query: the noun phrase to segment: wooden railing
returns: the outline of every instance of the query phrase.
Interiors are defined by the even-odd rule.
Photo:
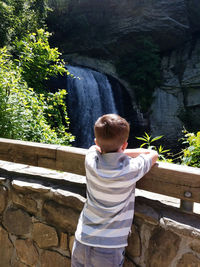
[[[84,160],[87,149],[85,149],[63,146],[45,144],[13,140],[0,138],[0,160],[3,160],[12,162],[53,169],[61,171],[69,172],[81,175],[85,175]],[[158,162],[143,179],[140,180],[137,184],[138,188],[152,192],[162,194],[180,199],[181,199],[183,208],[191,207],[194,202],[200,203],[200,169],[180,165]]]

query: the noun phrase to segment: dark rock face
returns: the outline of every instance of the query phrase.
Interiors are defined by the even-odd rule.
[[[160,135],[166,136],[168,144],[177,145],[177,141],[182,135],[183,125],[189,130],[193,132],[199,130],[200,124],[199,120],[200,112],[200,18],[200,0],[194,0],[83,0],[49,0],[49,4],[52,8],[53,12],[49,14],[48,20],[49,30],[54,33],[52,40],[53,44],[58,46],[66,58],[66,61],[73,65],[85,66],[110,75],[120,81],[131,97],[132,105],[138,108],[138,104],[135,100],[135,93],[128,82],[120,79],[116,69],[116,62],[120,56],[126,56],[132,51],[136,40],[139,36],[151,37],[159,47],[161,52],[162,58],[161,66],[162,72],[162,84],[154,92],[154,99],[146,118],[141,113],[141,121],[153,136]]]
[[[55,32],[54,40],[59,47],[62,47],[63,52],[67,53],[81,51],[93,53],[98,53],[101,55],[106,56],[119,53],[122,48],[128,50],[134,41],[139,35],[143,34],[152,36],[162,50],[167,50],[175,48],[187,40],[191,38],[192,35],[200,30],[200,2],[196,0],[125,0],[121,1],[115,0],[62,0],[49,0],[49,5],[55,10],[49,15],[48,22],[50,29]]]
[[[190,28],[192,29],[192,33],[193,32],[199,31],[200,27],[200,2],[197,0],[186,0],[188,1],[184,1],[186,2],[186,6],[188,11],[188,15],[190,24]]]
[[[151,131],[153,135],[163,135],[167,137],[167,141],[176,145],[176,141],[182,136],[183,125],[188,131],[197,132],[200,128],[200,122],[199,118],[200,114],[200,45],[200,38],[195,43],[189,42],[180,48],[171,52],[167,57],[163,57],[162,64],[163,82],[161,86],[155,90],[154,94],[155,98],[151,108],[152,111],[150,116],[151,126]]]

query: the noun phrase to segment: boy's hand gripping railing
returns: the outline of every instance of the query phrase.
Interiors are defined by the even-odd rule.
[[[53,169],[77,174],[81,175],[85,175],[84,160],[87,149],[62,146],[37,143],[14,140],[0,138],[0,160],[4,160],[19,163],[35,166]],[[200,203],[200,169],[173,164],[158,162],[143,179],[142,179],[137,183],[137,187],[144,190],[169,196],[181,199],[181,209],[187,211],[191,211],[193,207],[193,202]]]

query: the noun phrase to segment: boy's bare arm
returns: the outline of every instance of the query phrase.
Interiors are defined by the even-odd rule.
[[[158,154],[157,152],[153,150],[140,148],[135,148],[137,149],[128,149],[124,150],[124,153],[129,156],[134,158],[140,155],[141,154],[148,154],[146,155],[152,159],[152,164],[153,166],[156,162],[158,158]]]

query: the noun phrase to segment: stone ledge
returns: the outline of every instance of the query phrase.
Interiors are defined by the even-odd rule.
[[[85,180],[85,176],[78,175],[70,173],[57,171],[39,167],[34,167],[27,165],[15,163],[4,161],[0,161],[0,183],[3,183],[7,179],[12,180],[12,184],[15,189],[24,190],[29,190],[39,192],[37,191],[47,192],[53,189],[62,189],[82,195],[84,198],[86,189]]]
[[[181,235],[187,236],[192,238],[193,237],[200,239],[200,215],[196,214],[188,214],[183,212],[179,209],[175,207],[171,207],[158,201],[148,199],[144,197],[136,197],[135,212],[135,216],[141,218],[147,222],[153,225],[159,225],[165,229]]]

